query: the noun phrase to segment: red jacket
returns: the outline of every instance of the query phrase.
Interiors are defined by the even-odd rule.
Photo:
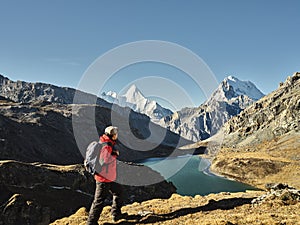
[[[104,160],[104,164],[105,164],[102,168],[101,172],[94,175],[94,179],[99,182],[112,182],[116,180],[117,173],[116,169],[116,165],[117,159],[116,161],[117,156],[116,155],[112,155],[113,148],[111,146],[107,145],[103,147],[100,153],[100,158]],[[115,145],[115,141],[112,140],[105,134],[100,137],[100,141],[101,143],[106,142],[110,142],[113,146]]]

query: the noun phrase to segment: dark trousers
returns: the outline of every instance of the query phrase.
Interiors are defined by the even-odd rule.
[[[120,184],[113,182],[105,183],[100,182],[96,182],[96,188],[93,202],[90,209],[88,218],[87,225],[97,225],[102,211],[104,206],[104,202],[107,197],[111,193],[113,197],[111,214],[114,216],[120,215],[121,213],[122,201],[122,187]]]

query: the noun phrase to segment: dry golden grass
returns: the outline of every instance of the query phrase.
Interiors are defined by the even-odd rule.
[[[129,213],[127,220],[123,219],[115,223],[111,222],[110,211],[110,206],[104,208],[99,221],[99,224],[162,224],[170,225],[179,224],[195,225],[197,224],[202,225],[214,224],[218,225],[241,224],[282,224],[291,225],[300,224],[300,202],[296,202],[295,204],[287,205],[283,202],[278,200],[271,200],[261,204],[255,205],[251,204],[252,199],[265,193],[261,191],[247,191],[249,192],[212,194],[205,196],[185,197],[175,194],[169,199],[165,200],[159,199],[155,199],[140,203],[135,203],[123,207],[121,211]],[[81,208],[72,216],[55,221],[52,225],[82,225],[86,223],[88,213],[85,208]]]
[[[266,142],[251,146],[246,146],[242,148],[222,148],[215,159],[211,168],[215,172],[236,179],[242,182],[250,184],[263,189],[266,183],[285,183],[298,189],[300,189],[300,133],[294,133]]]

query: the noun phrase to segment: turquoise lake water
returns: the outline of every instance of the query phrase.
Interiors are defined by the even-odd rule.
[[[210,164],[208,160],[202,159],[198,156],[182,156],[184,157],[168,158],[151,158],[141,162],[143,164],[161,173],[167,181],[171,181],[175,185],[177,189],[177,193],[181,195],[193,196],[198,195],[206,195],[210,193],[229,192],[238,192],[248,190],[255,190],[256,188],[245,184],[224,178],[210,173],[208,169]]]

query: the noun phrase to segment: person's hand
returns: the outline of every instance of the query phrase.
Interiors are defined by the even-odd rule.
[[[118,150],[114,150],[112,153],[112,155],[120,156],[119,155],[119,151]]]

